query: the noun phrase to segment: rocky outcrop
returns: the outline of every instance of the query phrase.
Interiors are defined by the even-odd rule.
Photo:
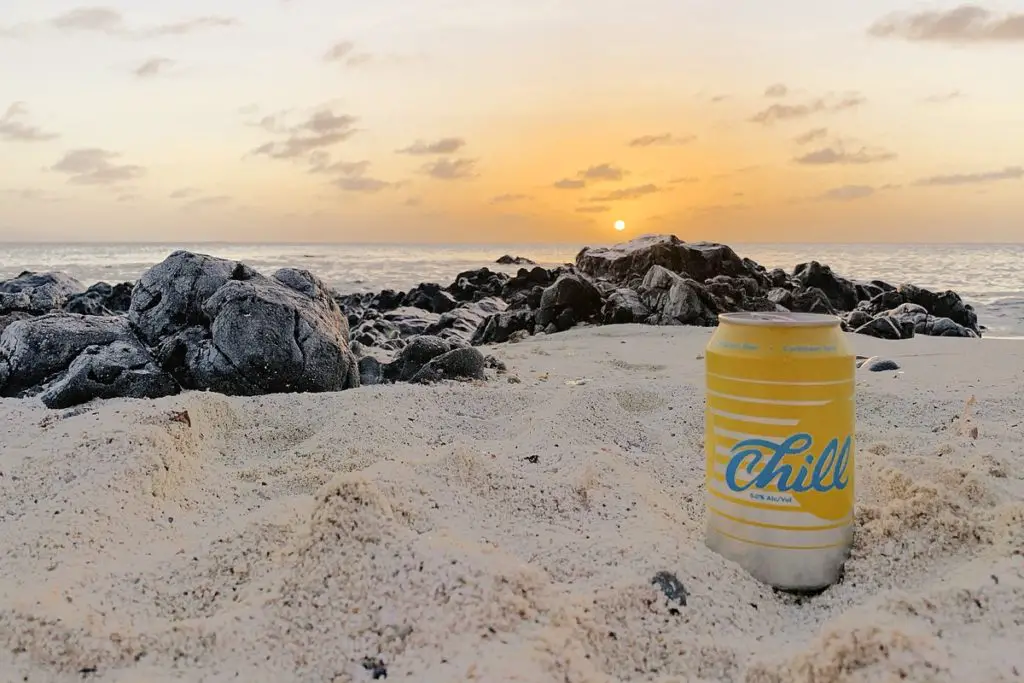
[[[518,256],[513,257],[513,256],[507,254],[498,258],[495,262],[496,264],[505,265],[535,265],[535,262],[530,259],[524,257]]]
[[[14,278],[0,283],[0,315],[6,315],[15,312],[19,312],[40,315],[61,309],[71,296],[85,291],[84,286],[77,280],[63,273],[46,272],[40,273],[25,271]]]
[[[210,390],[229,395],[252,395],[282,392],[310,392],[339,390],[359,386],[359,368],[349,349],[349,325],[324,285],[309,272],[290,268],[280,269],[269,279],[241,263],[178,250],[143,275],[134,289],[128,317],[144,343],[156,349],[157,360],[184,388]]]
[[[129,282],[112,285],[105,282],[99,282],[91,286],[83,292],[69,296],[63,307],[64,311],[85,315],[119,315],[127,312],[131,302],[131,297],[134,285]]]
[[[648,235],[612,247],[584,248],[576,255],[576,267],[579,271],[592,277],[601,277],[617,283],[626,284],[645,277],[652,266],[657,266],[699,282],[720,275],[735,277],[754,274],[752,268],[729,247],[721,244],[704,242],[687,243],[672,235]]]
[[[650,313],[646,321],[651,324],[668,325],[687,325],[710,326],[717,324],[718,307],[706,289],[695,280],[683,277],[659,265],[654,265],[647,272],[638,290],[640,302],[649,309]]]

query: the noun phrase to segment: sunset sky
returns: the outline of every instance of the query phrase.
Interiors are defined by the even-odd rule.
[[[1022,241],[1024,230],[1024,1],[977,5],[863,0],[283,0],[188,0],[85,6],[62,0],[4,0],[0,32],[0,241],[64,241],[601,242],[643,233],[672,232],[684,239],[741,242]],[[612,229],[619,218],[628,226],[622,235]]]

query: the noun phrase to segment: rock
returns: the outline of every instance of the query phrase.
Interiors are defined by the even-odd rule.
[[[419,308],[434,313],[441,314],[452,310],[458,306],[458,302],[452,294],[443,290],[439,284],[433,283],[422,283],[409,291],[404,298],[404,305]]]
[[[403,381],[409,381],[432,360],[452,350],[452,345],[448,340],[432,335],[423,335],[413,339],[403,348],[399,351],[394,360],[383,367],[383,379],[390,382]]]
[[[384,368],[380,362],[374,356],[365,356],[359,359],[358,364],[360,382],[360,386],[368,386],[380,384],[384,381]]]
[[[664,571],[658,571],[650,582],[659,588],[668,600],[683,606],[687,605],[688,592],[683,584],[674,573]]]
[[[385,348],[392,346],[388,343],[402,338],[400,328],[393,322],[379,318],[367,318],[358,324],[350,333],[350,341],[357,342],[366,347],[378,347]]]
[[[874,372],[899,370],[901,365],[890,359],[886,359],[878,357],[871,357],[863,362],[860,366],[863,369]]]
[[[884,312],[895,308],[904,303],[903,297],[897,290],[885,290],[870,299],[865,308],[869,313],[876,314]],[[857,305],[859,306],[865,302]]]
[[[719,275],[705,281],[704,286],[715,302],[717,310],[721,312],[752,311],[778,311],[778,306],[766,296],[762,296],[760,283],[754,277],[746,276],[734,277]]]
[[[790,281],[789,276],[786,271],[780,268],[774,268],[767,274],[770,286],[774,288],[785,288],[790,285]]]
[[[955,323],[976,333],[980,332],[977,321],[977,317],[973,307],[964,303],[959,295],[949,290],[937,293],[911,285],[903,284],[897,290],[904,302],[922,306],[929,314],[939,318],[947,318]]]
[[[834,274],[829,266],[823,265],[816,261],[797,265],[794,270],[793,279],[797,281],[802,289],[814,288],[824,293],[831,305],[832,311],[850,311],[858,304],[858,297],[856,287],[852,281]]]
[[[516,275],[504,283],[499,296],[507,302],[510,308],[526,308],[535,309],[539,307],[543,289],[551,284],[562,274],[565,269],[557,269],[550,271],[540,267],[529,269],[521,268]]]
[[[794,312],[826,314],[835,314],[835,310],[829,297],[821,290],[815,287],[811,287],[806,289],[800,290],[794,293],[789,306],[790,310]]]
[[[474,345],[494,343],[500,343],[508,341],[518,332],[524,332],[528,335],[532,335],[535,330],[535,312],[528,309],[506,310],[506,311],[489,315],[477,329],[471,340]]]
[[[788,310],[792,310],[794,298],[793,293],[789,290],[779,287],[774,287],[768,292],[767,297],[768,300]]]
[[[57,312],[12,323],[0,336],[0,395],[9,397],[41,395],[44,404],[52,408],[65,408],[97,398],[131,397],[152,398],[178,393],[179,387],[171,376],[160,369],[146,348],[138,341],[124,317],[99,317]]]
[[[119,283],[113,286],[105,282],[100,282],[90,286],[85,292],[69,296],[62,309],[68,312],[89,315],[114,315],[126,313],[130,306],[132,292],[134,284],[130,282]]]
[[[157,398],[177,394],[180,389],[172,376],[159,368],[150,354],[139,342],[116,341],[105,346],[89,346],[74,360],[61,378],[47,387],[39,398],[50,409],[62,409],[85,403],[94,399],[127,398]]]
[[[902,325],[895,319],[885,315],[882,315],[873,319],[869,322],[855,329],[856,333],[883,339],[896,340],[914,337],[914,331],[912,326],[908,328]]]
[[[431,383],[444,380],[467,379],[485,380],[485,358],[478,349],[470,347],[465,347],[452,350],[434,358],[425,365],[409,380],[413,383]]]
[[[0,335],[11,324],[17,321],[29,319],[35,317],[34,314],[21,311],[14,311],[7,314],[0,315]]]
[[[872,316],[864,310],[855,310],[843,316],[843,320],[849,329],[854,330],[871,322]]]
[[[613,291],[604,302],[601,313],[601,319],[604,324],[624,324],[644,322],[650,315],[651,311],[641,300],[639,295],[635,290],[627,288],[618,288]]]
[[[493,297],[488,297],[460,307],[442,315],[436,323],[427,328],[427,334],[436,335],[449,340],[456,341],[463,345],[469,344],[478,329],[488,316],[507,310],[507,304],[499,298]]]
[[[18,311],[40,315],[62,308],[70,296],[83,292],[85,288],[79,281],[63,273],[55,272],[38,273],[26,271],[14,278],[0,283],[0,315]]]
[[[519,256],[512,256],[507,254],[498,258],[495,263],[503,265],[535,265],[535,262],[527,258]]]
[[[970,338],[979,336],[974,331],[959,324],[948,318],[940,318],[932,315],[921,305],[910,303],[905,303],[882,315],[898,320],[901,325],[910,327],[918,334],[933,336],[946,336]]]
[[[348,347],[349,324],[322,282],[306,270],[283,268],[268,278],[241,263],[178,250],[142,275],[133,292],[128,317],[144,342],[157,349],[156,359],[184,388],[215,391],[230,395],[253,395],[282,392],[334,391],[359,386],[358,366]]]
[[[401,337],[406,338],[425,334],[428,329],[439,322],[441,316],[436,313],[431,313],[420,308],[402,306],[383,313],[382,318],[396,327]]]
[[[715,302],[701,284],[691,279],[684,278],[660,265],[654,265],[649,269],[640,286],[639,297],[641,301],[651,312],[647,323],[664,325],[687,325],[716,326],[718,312]]]
[[[701,282],[718,275],[736,276],[753,275],[744,262],[730,247],[721,244],[704,242],[685,243],[673,235],[647,235],[611,247],[583,248],[576,256],[576,266],[578,270],[592,277],[603,277],[615,282],[625,284],[633,280],[642,278],[656,265]]]
[[[457,301],[464,302],[478,301],[485,298],[500,296],[504,285],[508,281],[509,277],[503,273],[498,273],[491,271],[487,268],[481,268],[476,270],[466,271],[458,274],[452,284],[446,290],[453,295]]]
[[[551,285],[543,291],[536,319],[537,327],[544,328],[553,323],[557,331],[563,331],[570,328],[578,322],[590,321],[599,315],[603,303],[600,293],[589,279],[577,273],[568,273],[561,276]]]

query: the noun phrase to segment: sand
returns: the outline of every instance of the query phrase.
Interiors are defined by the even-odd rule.
[[[374,387],[334,394],[234,398],[194,393],[156,401],[108,401],[69,411],[48,411],[32,401],[0,400],[0,681],[304,681],[324,683],[384,679],[428,683],[529,681],[559,683],[724,681],[815,683],[846,681],[1020,681],[1024,675],[1024,398],[1024,343],[994,340],[924,339],[896,342],[855,337],[857,353],[894,358],[903,370],[858,374],[857,539],[844,581],[813,599],[777,594],[703,546],[702,359],[709,329],[617,326],[575,330],[493,348],[510,370],[485,383]],[[650,580],[660,570],[677,575],[688,593],[685,606],[670,601]]]

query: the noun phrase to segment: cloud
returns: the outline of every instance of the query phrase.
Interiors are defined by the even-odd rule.
[[[794,142],[801,145],[807,144],[823,138],[828,135],[828,128],[814,128],[794,138]]]
[[[1000,15],[975,5],[966,4],[952,9],[923,11],[914,13],[894,13],[882,18],[869,27],[868,34],[876,38],[905,40],[915,42],[927,42],[957,44],[974,43],[1000,43],[1024,41],[1024,13],[1008,13]]]
[[[558,189],[580,189],[586,187],[586,182],[582,180],[565,178],[555,182],[553,186]]]
[[[6,189],[0,190],[0,195],[12,197],[25,201],[52,202],[62,201],[59,197],[51,194],[47,191],[36,188],[22,188],[18,189]]]
[[[846,185],[830,189],[815,198],[817,201],[851,201],[866,198],[872,196],[876,191],[874,187],[863,185]]]
[[[669,184],[692,184],[700,182],[698,177],[692,176],[682,176],[684,177],[679,177],[669,180]]]
[[[439,155],[452,154],[458,151],[464,147],[466,143],[464,139],[456,137],[446,137],[430,142],[419,140],[407,147],[395,151],[400,154],[415,155]]]
[[[133,70],[134,75],[140,78],[154,77],[165,71],[168,68],[174,65],[176,61],[166,58],[156,57],[147,60]]]
[[[147,37],[180,36],[207,29],[233,26],[239,23],[237,19],[220,16],[203,16],[175,22],[134,29],[127,26],[121,12],[107,7],[79,7],[54,17],[47,22],[50,26],[59,30],[68,31],[94,32],[125,37]]]
[[[633,200],[641,198],[645,196],[659,192],[660,188],[653,184],[643,185],[619,189],[588,199],[589,202],[603,202]]]
[[[593,206],[584,206],[578,207],[574,210],[578,213],[605,213],[610,211],[612,207],[601,205],[595,205]]]
[[[592,166],[579,172],[576,176],[584,180],[605,181],[618,181],[623,179],[629,172],[610,163],[603,163],[598,165]]]
[[[501,194],[491,198],[490,203],[495,204],[510,203],[528,200],[532,198],[530,195],[514,193],[509,193],[505,194]]]
[[[21,142],[38,142],[56,139],[59,135],[43,131],[40,127],[25,122],[28,112],[27,106],[22,102],[13,102],[0,118],[0,141]]]
[[[781,83],[777,83],[767,87],[764,92],[764,96],[770,98],[783,98],[790,92],[787,86]]]
[[[883,150],[874,150],[864,147],[854,151],[847,151],[841,144],[829,147],[821,148],[795,158],[794,163],[806,165],[858,165],[890,161],[897,158],[897,154]]]
[[[376,55],[365,52],[357,52],[355,44],[351,41],[346,40],[334,44],[323,55],[323,62],[338,64],[351,68],[357,68],[375,64],[390,65],[403,64],[414,60],[410,57],[397,55]]]
[[[965,96],[960,90],[954,90],[944,93],[933,94],[922,99],[922,102],[928,104],[941,104],[964,98]]]
[[[722,94],[711,97],[710,101],[717,104],[725,101],[731,98],[731,95],[727,94]]]
[[[836,99],[819,98],[800,104],[786,104],[776,103],[754,114],[749,121],[763,125],[770,125],[779,122],[804,119],[818,113],[831,113],[855,108],[863,105],[867,100],[858,93],[851,93]]]
[[[331,161],[328,152],[320,151],[311,155],[311,173],[331,175],[335,177],[331,181],[332,185],[346,192],[369,193],[374,193],[384,189],[399,187],[401,183],[387,181],[366,175],[372,162],[367,160],[353,161]]]
[[[670,133],[662,133],[664,134],[647,135],[641,136],[633,139],[628,142],[628,146],[633,147],[670,146],[678,146],[685,145],[697,139],[694,135],[683,136],[676,136]]]
[[[984,172],[951,174],[947,175],[939,175],[923,178],[913,183],[918,186],[953,186],[986,183],[1007,180],[1015,180],[1024,178],[1024,167],[1018,166],[1009,166],[1000,170]]]
[[[200,194],[200,190],[190,187],[184,187],[186,188],[181,188],[172,192],[168,195],[169,198],[177,200],[186,199]]]
[[[293,125],[284,124],[285,113],[265,116],[258,125],[268,131],[287,135],[284,139],[265,143],[252,151],[252,155],[264,155],[274,159],[285,160],[303,159],[315,163],[314,153],[322,151],[348,139],[359,131],[354,127],[358,118],[347,114],[335,113],[331,108],[322,108],[310,113],[305,120]]]
[[[86,185],[112,185],[137,179],[145,175],[145,169],[139,165],[114,163],[122,156],[118,153],[98,148],[83,148],[67,152],[50,170],[68,175],[71,183]]]
[[[421,171],[433,178],[443,180],[448,180],[469,179],[477,176],[476,165],[476,159],[441,159],[428,163],[421,167]]]

